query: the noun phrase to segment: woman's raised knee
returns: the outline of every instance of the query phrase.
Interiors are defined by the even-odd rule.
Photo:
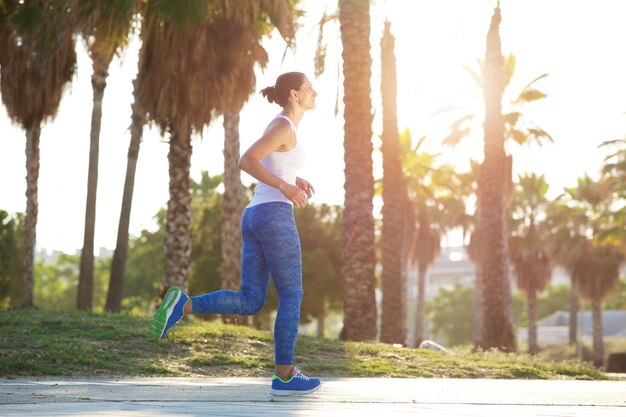
[[[242,315],[256,315],[263,307],[265,303],[265,300],[247,300],[243,307]]]

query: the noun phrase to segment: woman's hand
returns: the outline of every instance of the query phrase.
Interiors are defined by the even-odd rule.
[[[297,177],[296,178],[296,186],[306,193],[307,197],[310,198],[312,197],[315,191],[312,185],[307,181],[301,178]]]
[[[300,208],[305,206],[307,202],[308,198],[306,193],[298,186],[283,182],[278,188],[286,198],[287,198],[293,203],[296,208]]]

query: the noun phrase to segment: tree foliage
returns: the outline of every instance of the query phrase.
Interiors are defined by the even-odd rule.
[[[76,298],[80,259],[78,255],[71,255],[61,253],[52,261],[41,260],[35,263],[34,297],[36,305],[42,309],[54,311],[68,311],[76,309],[75,302]],[[94,276],[94,310],[103,312],[106,293],[107,278],[110,267],[110,259],[99,259],[95,261]]]
[[[341,273],[342,257],[342,209],[338,206],[324,205],[309,205],[295,211],[295,215],[302,246],[303,258],[303,287],[305,295],[301,307],[301,323],[308,323],[314,318],[320,319],[329,310],[335,310],[341,307],[341,301],[343,297],[343,278]]]
[[[473,323],[471,319],[474,309],[474,289],[470,287],[464,287],[457,283],[452,289],[440,288],[437,295],[429,304],[428,309],[432,318],[432,330],[435,335],[445,339],[445,343],[451,346],[466,344],[471,343],[472,339],[472,327]]]

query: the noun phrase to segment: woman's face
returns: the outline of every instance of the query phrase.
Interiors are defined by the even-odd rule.
[[[317,94],[308,78],[305,79],[299,90],[297,90],[298,96],[298,101],[300,105],[306,109],[311,109],[315,108],[315,99]]]

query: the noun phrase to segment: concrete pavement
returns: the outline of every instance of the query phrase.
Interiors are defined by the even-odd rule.
[[[322,387],[316,393],[303,397],[273,397],[269,395],[269,378],[140,378],[118,379],[30,379],[0,379],[0,416],[219,416],[223,417],[240,416],[299,416],[314,417],[347,416],[406,416],[410,415],[433,416],[516,416],[626,417],[626,381],[520,380],[456,379],[328,378],[324,378]]]

